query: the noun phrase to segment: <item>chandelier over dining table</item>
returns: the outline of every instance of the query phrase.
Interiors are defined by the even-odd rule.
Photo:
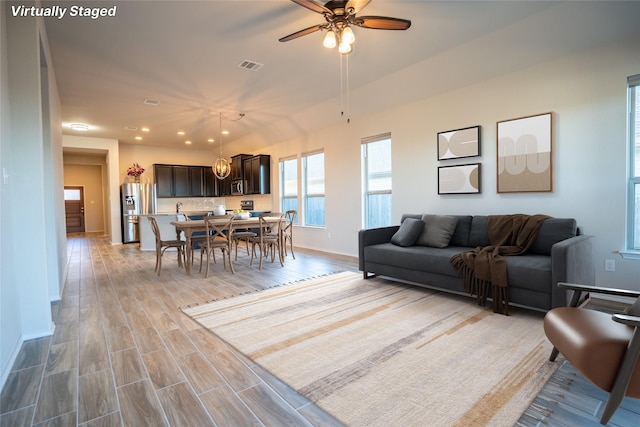
[[[230,134],[227,130],[223,130],[222,121],[224,115],[221,111],[218,115],[219,117],[219,142],[220,152],[219,156],[216,160],[212,166],[213,173],[218,180],[223,180],[229,176],[231,171],[231,165],[229,161],[223,156],[222,141],[222,136]],[[245,113],[238,113],[238,118],[231,121],[238,121],[245,117]]]

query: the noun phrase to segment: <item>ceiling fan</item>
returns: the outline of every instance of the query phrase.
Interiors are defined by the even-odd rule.
[[[359,11],[369,4],[371,0],[332,0],[322,4],[312,0],[291,0],[294,2],[314,12],[324,15],[326,23],[318,24],[301,30],[279,39],[280,42],[285,42],[322,30],[327,30],[323,45],[328,48],[332,48],[338,45],[340,52],[346,55],[352,51],[351,46],[355,40],[351,27],[355,26],[364,28],[388,30],[407,30],[411,25],[411,20],[382,16],[355,16]]]

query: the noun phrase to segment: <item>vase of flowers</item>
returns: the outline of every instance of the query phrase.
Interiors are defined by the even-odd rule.
[[[133,182],[138,183],[140,182],[140,177],[142,173],[146,170],[137,163],[133,163],[133,165],[129,167],[127,171],[127,175],[133,179]]]

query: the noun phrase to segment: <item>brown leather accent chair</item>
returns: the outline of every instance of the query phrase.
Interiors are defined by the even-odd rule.
[[[554,347],[549,359],[554,362],[559,352],[588,380],[598,387],[610,393],[600,421],[606,425],[620,405],[624,397],[640,398],[640,291],[634,291],[564,283],[558,283],[559,287],[573,291],[572,299],[568,307],[560,307],[550,310],[544,317],[544,332]],[[634,304],[622,313],[613,315],[595,310],[580,307],[590,293],[613,295],[636,298]]]

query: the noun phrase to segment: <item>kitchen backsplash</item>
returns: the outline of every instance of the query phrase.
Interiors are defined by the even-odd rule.
[[[194,211],[212,211],[215,206],[220,205],[224,205],[227,210],[240,209],[240,202],[243,200],[254,200],[254,210],[273,210],[270,195],[249,195],[245,196],[205,198],[200,197],[194,198],[157,198],[157,213],[175,213],[177,203],[183,203],[179,210],[183,212]]]

